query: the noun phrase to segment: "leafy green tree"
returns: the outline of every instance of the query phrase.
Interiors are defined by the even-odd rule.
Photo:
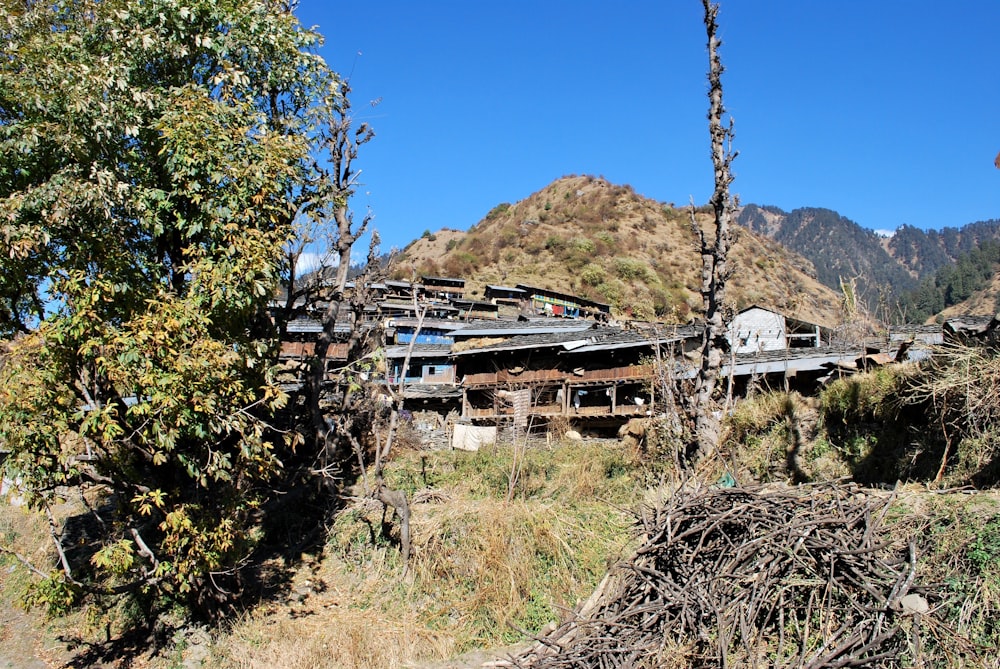
[[[46,3],[0,0],[0,36],[5,47],[0,69],[0,331],[8,339],[0,374],[0,438],[33,506],[48,512],[59,499],[76,494],[90,507],[94,541],[82,555],[69,547],[59,523],[50,515],[59,565],[35,591],[36,599],[52,606],[70,603],[86,594],[134,593],[150,601],[172,601],[207,610],[239,593],[241,568],[254,546],[268,482],[281,474],[283,452],[293,437],[273,428],[273,415],[288,400],[270,376],[276,341],[266,306],[288,266],[282,262],[297,214],[321,207],[323,172],[318,158],[339,100],[339,82],[315,51],[321,37],[298,23],[291,3],[275,0],[56,0]]]

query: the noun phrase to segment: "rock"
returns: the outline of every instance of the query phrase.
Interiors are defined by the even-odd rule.
[[[574,430],[568,430],[564,436],[567,440],[574,441],[582,441],[582,435],[578,432]]]
[[[930,608],[926,599],[918,594],[911,593],[902,597],[899,601],[899,606],[902,613],[909,614],[925,614],[929,612]]]

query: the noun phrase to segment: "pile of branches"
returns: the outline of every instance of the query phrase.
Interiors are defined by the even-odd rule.
[[[888,540],[882,523],[892,497],[889,493],[874,494],[846,484],[826,484],[821,486],[681,489],[662,507],[651,511],[640,521],[647,540],[631,560],[612,569],[592,596],[572,618],[509,663],[518,667],[786,666],[797,667],[897,666],[926,659],[927,650],[969,653],[968,644],[942,643],[943,624],[934,620],[926,592],[917,581],[915,542]],[[932,637],[921,650],[921,635]]]

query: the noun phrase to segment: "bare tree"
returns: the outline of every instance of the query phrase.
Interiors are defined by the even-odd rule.
[[[358,153],[358,148],[374,138],[374,132],[366,122],[354,129],[348,98],[351,89],[345,80],[341,87],[342,106],[338,117],[332,125],[332,131],[327,143],[332,167],[330,185],[331,189],[326,195],[326,200],[332,204],[332,212],[337,234],[332,246],[339,259],[334,285],[335,295],[344,293],[353,245],[365,232],[371,220],[371,215],[367,213],[356,227],[351,211],[346,205],[348,199],[353,196],[359,171],[353,165]]]
[[[313,282],[305,287],[304,296],[316,298],[321,310],[322,329],[315,346],[313,362],[307,382],[307,398],[314,436],[318,449],[313,469],[329,486],[337,486],[347,474],[353,459],[366,496],[378,500],[386,511],[392,508],[400,523],[400,543],[404,565],[408,560],[410,548],[409,507],[405,492],[391,489],[385,483],[384,468],[392,449],[402,410],[405,380],[401,380],[398,388],[387,385],[380,389],[371,381],[373,356],[384,344],[381,328],[366,320],[365,312],[377,299],[372,290],[373,284],[384,279],[385,271],[378,257],[379,236],[373,231],[365,268],[355,279],[352,290],[346,290],[353,247],[366,231],[373,217],[368,213],[356,224],[350,206],[360,172],[355,166],[359,148],[375,136],[366,122],[355,128],[348,96],[351,88],[343,81],[340,92],[341,98],[329,126],[326,143],[330,167],[328,178],[318,190],[318,199],[312,215],[330,232],[329,246],[336,261],[335,272],[328,267],[320,268],[321,290]],[[326,360],[330,346],[347,330],[346,363],[330,369]],[[417,330],[410,342],[403,365],[407,369],[426,311],[419,309],[414,295],[414,307],[418,313]],[[366,470],[372,464],[374,481],[369,480]]]
[[[702,282],[701,291],[705,314],[705,325],[701,349],[701,365],[696,379],[692,402],[695,431],[691,454],[694,461],[715,453],[720,437],[721,417],[715,409],[713,398],[725,354],[729,347],[726,324],[723,315],[726,284],[730,274],[727,258],[731,240],[730,228],[736,203],[730,195],[729,187],[733,179],[731,165],[737,154],[732,151],[733,126],[731,118],[727,126],[723,124],[724,109],[721,76],[724,69],[718,52],[721,42],[717,35],[717,22],[718,6],[707,0],[703,0],[705,24],[708,38],[709,60],[709,111],[708,115],[715,188],[709,203],[714,213],[714,239],[710,239],[703,228],[696,223],[693,206],[691,212],[691,221],[699,240],[702,259]]]

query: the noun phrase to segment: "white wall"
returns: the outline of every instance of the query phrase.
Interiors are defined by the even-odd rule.
[[[784,316],[765,309],[754,307],[738,314],[729,326],[729,335],[730,345],[734,347],[737,354],[745,354],[786,348],[786,329]]]

